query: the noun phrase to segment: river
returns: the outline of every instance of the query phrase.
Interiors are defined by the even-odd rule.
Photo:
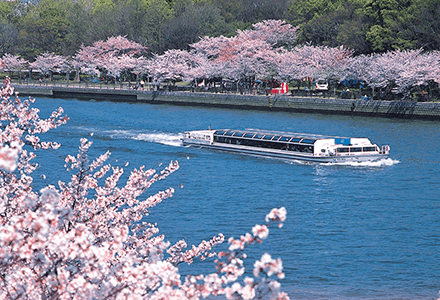
[[[124,166],[129,170],[144,165],[149,168],[155,168],[172,160],[179,160],[181,166],[178,171],[152,188],[152,192],[172,186],[176,188],[175,195],[154,208],[146,220],[157,223],[159,228],[171,243],[183,238],[190,244],[196,244],[221,232],[227,236],[238,237],[251,229],[256,224],[263,224],[265,215],[274,207],[287,207],[287,219],[282,229],[271,228],[269,238],[262,244],[249,248],[247,267],[251,273],[253,262],[265,252],[282,259],[286,276],[281,283],[292,299],[438,299],[440,287],[440,139],[439,121],[412,120],[237,110],[99,101],[81,101],[74,99],[38,98],[34,106],[40,109],[42,117],[49,117],[49,112],[61,106],[70,118],[68,123],[45,135],[43,139],[60,142],[63,146],[57,151],[38,151],[37,161],[42,165],[38,172],[46,175],[45,183],[56,185],[58,180],[67,180],[69,174],[63,170],[63,158],[68,154],[76,154],[81,137],[87,137],[94,142],[90,155],[94,157],[110,149],[112,164]],[[254,157],[209,150],[182,147],[180,140],[184,131],[209,128],[217,129],[243,129],[248,128],[371,138],[374,143],[391,145],[391,157],[375,163],[330,164],[304,163]],[[214,264],[207,262],[197,262],[190,266],[182,266],[182,274],[215,272]],[[43,185],[42,179],[36,178],[35,186]]]

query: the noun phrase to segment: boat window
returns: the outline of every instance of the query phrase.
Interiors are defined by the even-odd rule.
[[[255,139],[259,139],[263,138],[264,135],[260,134],[256,134],[254,137]]]
[[[273,135],[265,135],[263,139],[267,140],[271,140],[273,137]]]
[[[245,133],[244,137],[251,138],[256,134],[253,133]]]
[[[276,141],[280,139],[280,136],[275,136],[271,139],[274,141]]]
[[[366,152],[376,151],[376,147],[363,147],[363,151]]]
[[[244,132],[235,132],[233,135],[233,136],[242,137],[244,134]]]
[[[218,135],[222,135],[226,132],[224,131],[218,130],[217,132],[216,130],[214,134]]]
[[[288,142],[291,138],[291,137],[282,136],[279,140],[280,141]]]
[[[302,138],[292,138],[290,142],[299,142],[301,139]]]
[[[362,148],[360,147],[352,147],[354,148],[350,148],[350,152],[362,152]]]
[[[312,144],[314,144],[315,140],[307,139],[302,139],[301,143]]]
[[[346,147],[342,148],[337,148],[337,153],[348,153],[350,148]]]
[[[225,134],[225,136],[231,136],[235,133],[232,131],[227,131]]]

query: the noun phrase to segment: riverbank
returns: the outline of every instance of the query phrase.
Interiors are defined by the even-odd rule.
[[[216,107],[239,109],[246,109],[316,113],[384,117],[406,118],[440,120],[440,103],[436,102],[385,101],[381,100],[341,99],[329,97],[325,98],[315,96],[305,97],[295,97],[288,95],[243,95],[239,94],[198,92],[176,91],[175,92],[126,89],[120,88],[78,87],[39,85],[14,85],[15,90],[22,96],[67,98],[90,99],[105,101],[123,101],[159,104]]]

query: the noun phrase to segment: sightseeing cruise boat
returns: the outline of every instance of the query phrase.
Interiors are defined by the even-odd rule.
[[[387,145],[379,146],[373,143],[367,138],[355,138],[296,133],[255,130],[232,130],[228,129],[216,130],[207,129],[209,130],[186,131],[182,140],[183,146],[190,146],[214,149],[253,155],[278,158],[282,159],[329,163],[374,161],[389,157],[390,147]]]

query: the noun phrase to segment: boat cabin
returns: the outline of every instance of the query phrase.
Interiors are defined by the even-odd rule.
[[[234,130],[224,129],[222,130],[210,130],[190,131],[185,133],[184,145],[195,145],[211,147],[211,148],[235,150],[242,149],[247,152],[254,151],[261,153],[263,151],[267,153],[278,153],[282,150],[283,155],[307,157],[325,157],[366,156],[389,155],[389,146],[384,145],[381,149],[367,138],[350,138],[298,133],[277,132],[273,132],[254,130]]]
[[[296,135],[288,135],[271,133],[243,131],[225,130],[216,130],[213,134],[213,143],[231,144],[255,147],[293,151],[312,154],[316,156],[325,155],[351,155],[365,153],[369,154],[380,151],[379,147],[372,145],[369,139],[365,138],[340,138],[306,134]]]

